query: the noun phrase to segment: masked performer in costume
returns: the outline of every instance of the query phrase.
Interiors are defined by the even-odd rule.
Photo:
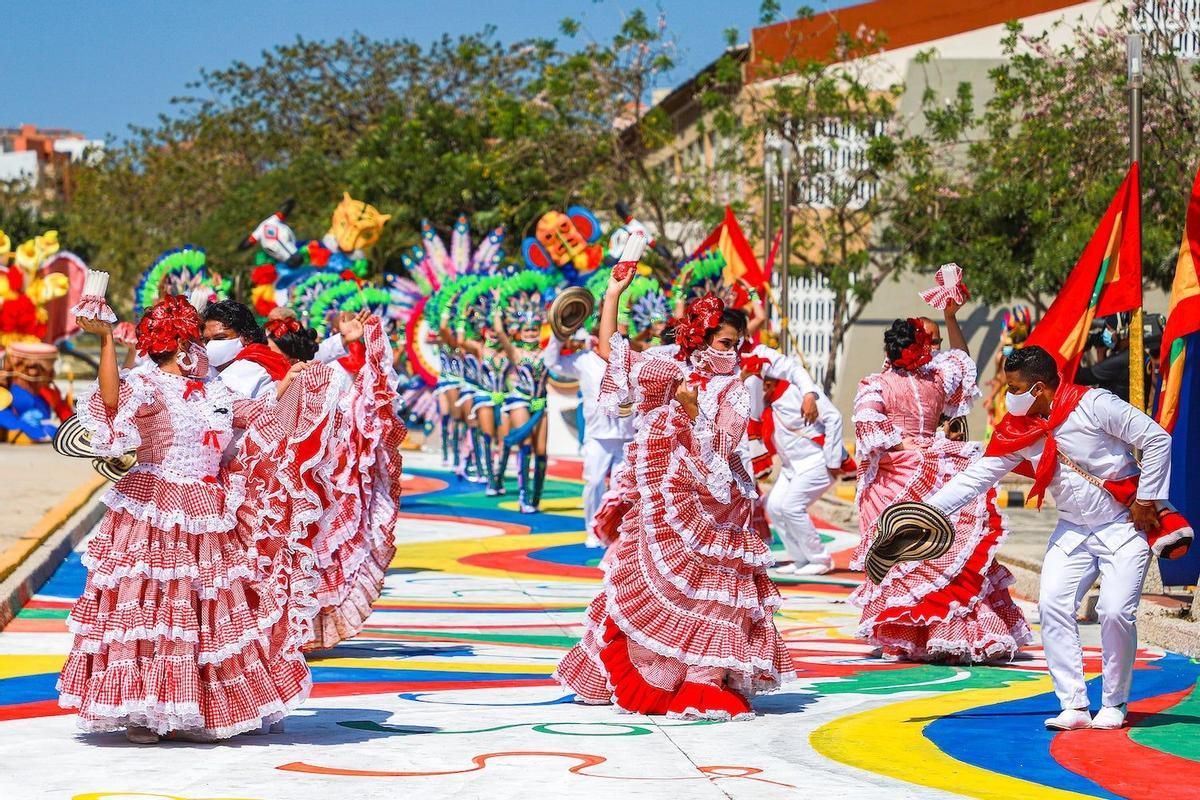
[[[80,727],[96,732],[124,727],[131,742],[151,743],[168,733],[206,740],[226,738],[279,720],[306,698],[312,680],[298,649],[304,631],[287,600],[260,579],[248,538],[270,538],[266,528],[241,535],[236,529],[236,515],[246,496],[244,480],[221,469],[222,450],[232,439],[234,426],[246,427],[297,374],[286,372],[270,394],[250,401],[209,376],[198,313],[182,297],[172,296],[152,307],[139,322],[138,349],[150,360],[119,377],[110,323],[80,318],[81,328],[102,338],[99,382],[81,396],[77,414],[96,456],[119,456],[136,449],[138,462],[103,498],[109,508],[83,559],[89,576],[67,622],[75,638],[59,679],[60,705],[78,710]]]
[[[734,719],[751,717],[750,698],[757,692],[772,690],[795,673],[791,659],[771,619],[782,600],[766,573],[772,556],[751,523],[757,490],[737,450],[745,435],[749,401],[738,371],[738,343],[745,334],[746,318],[740,311],[725,309],[719,299],[709,296],[692,303],[674,329],[679,348],[673,355],[656,350],[635,354],[617,331],[619,297],[631,279],[631,272],[612,284],[603,301],[598,354],[609,361],[599,402],[611,414],[632,403],[640,417],[634,441],[628,445],[626,470],[634,476],[631,512],[625,519],[602,590],[588,608],[583,639],[561,661],[555,675],[583,703],[612,703],[623,711],[701,719]]]
[[[545,413],[549,369],[542,355],[541,334],[546,318],[546,303],[558,281],[557,274],[528,269],[507,278],[500,286],[494,328],[512,366],[511,388],[503,406],[509,417],[510,430],[503,439],[506,459],[509,448],[517,447],[518,503],[521,513],[536,513],[539,509],[546,476],[548,423]]]
[[[1171,437],[1160,425],[1110,392],[1062,382],[1054,358],[1040,347],[1030,346],[1009,354],[1004,366],[1007,383],[1007,415],[1000,421],[984,456],[952,479],[928,499],[929,504],[949,515],[978,504],[1007,472],[1024,465],[1035,481],[1031,496],[1039,498],[1048,490],[1055,499],[1059,517],[1046,552],[1039,597],[1043,644],[1061,714],[1044,722],[1047,728],[1062,730],[1092,727],[1112,730],[1124,726],[1137,645],[1136,616],[1144,576],[1152,550],[1160,546],[1170,475]],[[1090,717],[1076,613],[1081,598],[1099,575],[1101,579],[1098,613],[1103,654],[1102,707],[1094,719]],[[1141,467],[1130,452],[1141,450]]]
[[[945,484],[948,477],[964,470],[982,455],[979,444],[948,439],[940,427],[942,419],[965,416],[977,395],[975,366],[955,316],[958,305],[952,302],[944,309],[951,350],[935,352],[928,326],[920,319],[898,319],[884,335],[885,369],[860,381],[853,410],[859,467],[858,498],[861,538],[851,566],[860,569],[883,509],[899,501],[922,501]],[[1008,594],[1012,574],[995,559],[1007,530],[993,491],[973,498],[950,517],[956,533],[953,544],[943,556],[927,561],[903,563],[892,569],[881,584],[864,583],[850,598],[863,611],[858,634],[890,657],[970,663],[1011,659],[1032,637],[1023,615]]]

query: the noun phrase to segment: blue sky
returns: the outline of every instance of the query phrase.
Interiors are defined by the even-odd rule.
[[[613,33],[626,13],[640,6],[649,13],[662,9],[680,47],[673,82],[680,82],[716,56],[724,46],[723,29],[736,27],[745,42],[758,20],[759,0],[483,0],[272,0],[196,0],[176,3],[163,0],[58,0],[54,2],[4,2],[0,17],[5,40],[0,61],[0,128],[28,122],[45,127],[70,127],[97,139],[111,133],[122,139],[129,124],[151,125],[202,68],[220,68],[235,60],[257,61],[259,52],[302,35],[306,38],[335,38],[358,30],[378,38],[409,38],[425,44],[444,33],[472,32],[492,23],[500,40],[557,35],[559,20],[568,15],[583,21],[586,34],[601,40]],[[807,0],[818,11],[850,5],[857,0]],[[784,2],[786,12],[794,11],[793,4]]]

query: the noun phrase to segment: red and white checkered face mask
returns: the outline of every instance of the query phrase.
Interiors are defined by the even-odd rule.
[[[710,347],[706,347],[693,353],[690,360],[697,371],[710,375],[728,375],[734,373],[738,365],[738,355],[737,350],[719,351]]]

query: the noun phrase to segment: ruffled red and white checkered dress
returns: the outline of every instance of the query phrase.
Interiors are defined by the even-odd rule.
[[[394,529],[399,512],[402,462],[399,449],[407,430],[394,412],[397,378],[391,364],[392,352],[378,319],[366,323],[364,363],[315,365],[303,371],[296,380],[301,391],[288,391],[269,416],[261,416],[248,428],[235,469],[245,470],[248,495],[259,500],[242,511],[246,531],[288,531],[287,536],[271,540],[277,545],[299,538],[308,547],[282,551],[261,543],[258,547],[264,571],[287,583],[290,576],[315,572],[317,610],[304,646],[306,650],[326,649],[360,632],[383,585],[385,573],[395,552]],[[313,565],[288,560],[312,553]]]
[[[757,492],[737,449],[744,434],[749,409],[747,392],[736,375],[704,375],[707,384],[699,391],[700,415],[693,422],[672,399],[683,365],[669,356],[631,353],[624,339],[616,336],[598,402],[612,414],[620,404],[636,401],[641,418],[617,487],[627,509],[602,590],[589,606],[583,639],[560,662],[555,677],[586,703],[612,703],[624,711],[694,718],[727,719],[750,716],[749,697],[774,688],[795,674],[792,661],[771,619],[782,600],[765,571],[773,559],[750,519]]]
[[[107,410],[96,386],[83,394],[77,411],[97,455],[120,455],[136,448],[139,463],[110,489],[103,500],[109,508],[83,559],[88,572],[85,588],[67,620],[75,640],[59,678],[60,706],[78,709],[80,727],[93,732],[140,725],[161,734],[184,730],[221,739],[280,719],[307,697],[311,682],[289,614],[290,596],[261,581],[253,551],[235,526],[246,488],[239,477],[220,470],[221,455],[235,427],[266,411],[269,401],[237,399],[219,380],[201,381],[165,373],[149,362],[124,374],[115,413]]]
[[[879,586],[866,581],[850,599],[863,610],[858,635],[882,649],[885,655],[919,660],[973,663],[1010,658],[1033,638],[1024,616],[1008,594],[1013,575],[994,558],[1008,531],[993,490],[952,515],[956,537],[950,551],[934,560],[898,563]],[[859,520],[862,536],[851,565],[860,569],[882,511],[894,502],[924,500],[983,454],[979,443],[949,441],[940,430],[940,419],[965,415],[978,394],[975,364],[965,352],[953,350],[936,353],[933,361],[913,372],[888,368],[859,382],[853,418],[857,440]],[[891,451],[907,437],[915,443],[916,449]]]

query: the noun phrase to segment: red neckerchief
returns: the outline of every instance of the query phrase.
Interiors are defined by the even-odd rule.
[[[364,343],[360,341],[356,341],[346,344],[347,355],[338,359],[338,363],[351,374],[355,374],[365,365],[366,357],[366,348]]]
[[[1089,388],[1063,382],[1056,391],[1048,419],[1030,416],[1016,416],[1009,413],[998,423],[985,452],[985,456],[999,456],[1010,455],[1035,444],[1044,437],[1043,453],[1036,470],[1028,460],[1024,460],[1014,471],[1035,480],[1029,497],[1037,497],[1037,507],[1041,508],[1044,494],[1055,472],[1057,464],[1057,444],[1053,433],[1076,408]]]
[[[781,398],[791,385],[788,381],[778,380],[774,389],[770,395],[765,398],[764,408],[762,416],[761,431],[762,440],[767,451],[773,457],[777,452],[773,437],[775,428],[772,404]]]
[[[270,349],[267,345],[255,343],[245,346],[235,357],[234,361],[248,361],[256,364],[263,368],[274,381],[279,381],[283,379],[291,368],[291,363],[285,356]]]

